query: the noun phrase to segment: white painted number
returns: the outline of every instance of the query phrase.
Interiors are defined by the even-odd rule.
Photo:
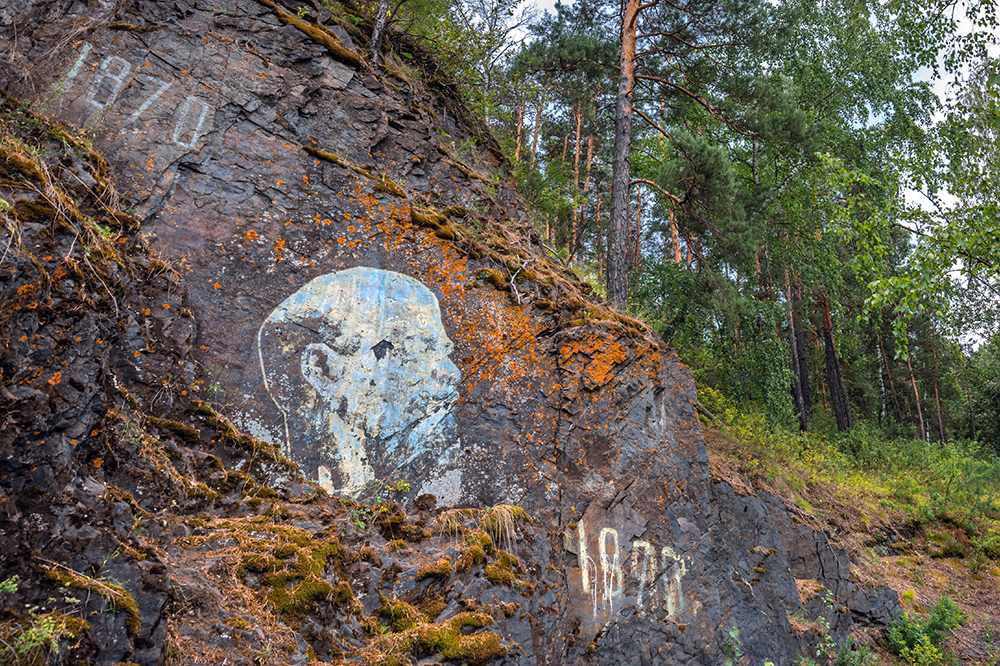
[[[79,56],[77,60],[66,75],[58,82],[55,90],[54,97],[59,95],[69,90],[75,78],[84,64],[86,58],[90,52],[92,47],[89,43],[84,43]]]
[[[179,119],[175,128],[172,138],[177,145],[190,149],[194,147],[196,143],[206,116],[210,107],[204,102],[196,97],[191,96],[186,99],[181,111]],[[193,103],[199,106],[197,113],[197,121],[193,123],[188,123],[187,119]],[[186,126],[193,125],[193,129],[189,141],[182,141],[182,138],[187,132]]]
[[[619,556],[619,543],[617,530],[605,527],[601,530],[599,540],[600,556],[603,584],[603,601],[606,606],[613,607],[613,600],[622,594],[624,585],[622,566]],[[614,541],[608,554],[609,538]]]
[[[169,82],[165,82],[150,76],[145,76],[146,79],[159,85],[155,92],[145,100],[135,112],[127,119],[126,123],[132,123],[138,120],[139,116],[151,106],[172,84]]]
[[[638,578],[637,593],[637,605],[641,610],[644,606],[644,598],[647,587],[649,589],[651,602],[655,604],[655,587],[649,586],[655,579],[654,572],[656,568],[655,550],[649,542],[638,540],[633,542],[631,568],[633,575]],[[642,554],[641,570],[639,564],[640,550]]]
[[[683,612],[686,606],[683,593],[682,580],[687,571],[685,561],[670,547],[663,547],[660,552],[660,562],[658,562],[656,550],[651,543],[643,540],[637,540],[632,543],[631,572],[637,583],[637,607],[657,609],[658,581],[662,570],[663,592],[663,608],[670,617]],[[613,612],[615,599],[624,593],[624,574],[620,557],[619,535],[615,529],[606,527],[601,529],[597,540],[599,568],[589,554],[585,531],[582,523],[577,525],[582,586],[585,593],[591,598],[596,619],[599,595],[602,606]]]
[[[112,107],[123,89],[128,83],[132,67],[131,63],[117,56],[106,56],[102,62],[86,94],[86,99],[89,104],[97,109],[106,111]],[[194,148],[202,132],[207,114],[211,108],[207,103],[196,97],[192,96],[186,98],[180,110],[178,119],[171,138],[176,145],[188,149]],[[173,84],[154,77],[143,75],[147,82],[156,86],[155,90],[142,103],[126,120],[126,124],[135,123]],[[72,67],[56,86],[53,97],[58,96],[68,90],[79,73],[92,49],[90,44],[84,43],[78,58]],[[89,122],[101,122],[104,114],[91,118]]]
[[[86,99],[90,104],[99,109],[106,109],[113,105],[124,84],[132,65],[127,61],[116,56],[108,56],[101,63],[100,70],[87,94]],[[118,68],[118,72],[114,74],[110,73],[112,68]],[[99,96],[103,97],[103,101],[100,101]]]
[[[666,610],[670,616],[683,611],[685,606],[682,587],[682,578],[686,571],[686,566],[671,547],[664,547],[662,551],[663,577],[665,604]]]

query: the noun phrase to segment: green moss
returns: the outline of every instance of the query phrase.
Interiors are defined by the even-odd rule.
[[[48,580],[60,583],[64,586],[83,589],[103,597],[111,606],[114,611],[122,611],[127,613],[126,628],[130,636],[137,636],[141,629],[141,619],[136,602],[130,593],[120,586],[91,578],[62,567],[43,568],[43,576]]]
[[[484,664],[492,658],[508,654],[505,648],[500,645],[500,639],[497,634],[490,632],[459,637],[441,649],[442,658],[460,660],[471,665],[477,665]]]
[[[468,210],[460,206],[449,206],[443,211],[443,215],[450,217],[466,218],[468,215]]]
[[[233,423],[219,413],[207,403],[203,401],[194,401],[195,408],[194,412],[205,419],[206,423],[215,430],[226,441],[257,456],[258,455],[278,464],[291,472],[299,473],[298,467],[290,460],[281,455],[277,445],[263,442],[238,430]]]
[[[307,24],[283,11],[271,0],[257,0],[263,4],[272,9],[283,23],[293,26],[308,36],[315,42],[323,46],[335,57],[342,62],[357,68],[362,67],[361,60],[358,55],[344,47],[339,39],[317,26]]]
[[[145,515],[146,511],[138,504],[134,496],[130,493],[118,487],[109,484],[106,492],[106,496],[113,499],[121,501],[127,504],[137,516]]]
[[[414,627],[419,623],[421,615],[419,611],[411,605],[399,599],[391,599],[379,593],[379,598],[381,602],[381,606],[376,610],[377,615],[388,620],[390,630],[394,632],[400,632],[405,631]]]
[[[460,235],[458,228],[450,223],[447,217],[435,209],[411,206],[411,222],[416,226],[431,229],[437,237],[447,240],[455,241],[459,239]]]
[[[132,24],[120,23],[113,23],[107,26],[107,29],[114,30],[130,31],[132,32],[143,33],[152,32],[160,29],[164,26],[155,25],[149,26],[140,26]]]
[[[355,600],[355,596],[349,585],[346,581],[341,581],[334,587],[333,596],[335,603],[341,606],[350,606]]]
[[[512,617],[520,608],[520,603],[513,603],[499,602],[499,607],[506,617]]]
[[[543,299],[536,299],[533,304],[547,315],[555,314],[559,309],[558,305],[555,302]]]
[[[226,491],[234,490],[242,484],[251,484],[256,485],[256,482],[247,474],[240,470],[233,470],[231,471],[226,471],[223,479],[220,484],[220,488]]]
[[[305,579],[290,589],[287,585],[288,576],[281,574],[271,574],[266,576],[263,582],[271,588],[265,595],[277,614],[292,626],[297,625],[306,614],[313,611],[320,602],[327,598],[333,590],[332,586],[324,580],[313,578]]]
[[[488,564],[484,570],[484,575],[488,581],[495,585],[502,586],[513,586],[517,579],[515,574],[508,569],[503,568],[495,564]]]
[[[90,629],[89,623],[85,620],[79,617],[71,615],[68,615],[63,618],[64,626],[64,636],[72,640],[76,640],[82,636],[82,634]]]
[[[415,580],[420,581],[430,578],[437,578],[446,581],[450,578],[452,571],[452,564],[448,558],[444,557],[433,563],[429,563],[419,568],[416,573]]]
[[[361,549],[357,554],[357,559],[360,561],[366,561],[376,567],[381,567],[383,563],[383,558],[373,549],[369,547]]]
[[[232,616],[224,620],[224,624],[236,628],[246,630],[252,629],[252,626],[250,622],[244,618],[239,616]]]
[[[417,607],[427,622],[433,622],[444,610],[447,606],[447,602],[443,597],[435,596],[422,601]]]
[[[463,632],[468,628],[475,630],[487,626],[493,622],[492,617],[484,613],[469,612],[460,614],[439,624],[420,623],[401,632],[395,632],[376,638],[368,648],[361,653],[362,663],[395,664],[406,664],[411,663],[406,654],[432,655],[439,654],[444,660],[453,660],[473,666],[480,666],[492,659],[507,654],[506,648],[501,645],[499,636],[492,632],[467,634]]]
[[[503,568],[513,570],[520,570],[521,566],[518,558],[512,554],[502,549],[497,549],[495,552],[495,556],[499,565]]]
[[[76,616],[63,614],[57,611],[48,613],[27,615],[7,609],[0,624],[0,646],[4,651],[0,656],[0,664],[15,666],[43,666],[50,663],[50,657],[59,654],[60,641],[70,642],[70,649],[77,647],[84,632],[90,629],[89,623]]]
[[[241,557],[241,563],[237,570],[240,575],[244,575],[247,573],[271,573],[276,571],[283,567],[283,563],[279,560],[273,557],[258,553],[244,553]]]
[[[384,192],[403,198],[407,198],[408,195],[405,189],[388,177],[383,176],[382,178],[378,178],[373,189],[377,192]]]
[[[468,531],[464,536],[464,541],[471,546],[478,546],[486,553],[492,552],[494,546],[492,537],[488,534],[480,530]]]
[[[31,200],[20,200],[15,203],[14,210],[14,215],[22,224],[35,224],[46,225],[57,216],[56,209],[44,200],[29,201]]]
[[[201,433],[197,429],[174,420],[155,418],[157,417],[147,417],[147,422],[152,425],[164,428],[178,437],[187,444],[196,444],[200,439]]]
[[[274,556],[279,559],[284,560],[292,557],[298,554],[300,549],[297,545],[289,543],[278,546],[274,551]]]
[[[472,545],[465,550],[459,558],[456,564],[456,570],[461,573],[466,573],[470,572],[473,566],[484,563],[486,559],[486,555],[482,547],[478,545]]]
[[[509,290],[509,284],[505,276],[499,270],[484,268],[477,273],[477,278],[486,281],[495,287],[500,290]]]
[[[401,539],[395,539],[388,542],[386,546],[387,551],[391,552],[395,552],[404,550],[408,549],[408,545],[406,541]]]
[[[187,497],[190,499],[207,499],[211,502],[214,502],[218,497],[218,493],[211,490],[205,483],[199,482],[187,491]]]

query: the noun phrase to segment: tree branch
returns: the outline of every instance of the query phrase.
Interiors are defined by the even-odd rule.
[[[679,197],[668,192],[655,182],[645,179],[632,179],[629,183],[630,187],[635,184],[645,184],[654,188],[677,205],[681,205],[682,201]]]
[[[722,122],[728,126],[734,131],[744,136],[751,137],[756,135],[740,129],[731,121],[717,112],[710,104],[695,93],[680,85],[663,78],[648,75],[636,74],[635,78],[645,80],[656,82],[671,88],[683,94],[703,107],[713,118]]]

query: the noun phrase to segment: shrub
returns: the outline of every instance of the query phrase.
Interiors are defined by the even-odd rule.
[[[954,601],[949,596],[944,596],[932,607],[926,627],[926,632],[931,642],[936,645],[942,642],[946,637],[946,633],[962,625],[966,619],[965,615],[958,609]]]
[[[857,647],[852,639],[850,638],[841,645],[836,654],[833,661],[833,666],[872,666],[874,659],[872,652],[865,646]]]
[[[912,618],[905,613],[888,627],[887,638],[890,650],[913,664],[920,666],[931,666],[943,662],[943,656],[936,646],[946,638],[947,633],[964,623],[965,617],[949,597],[943,596],[931,609],[927,621]]]
[[[944,656],[940,650],[932,644],[930,637],[925,634],[920,636],[916,644],[911,648],[907,647],[903,647],[899,655],[910,664],[914,666],[942,666],[944,663]]]

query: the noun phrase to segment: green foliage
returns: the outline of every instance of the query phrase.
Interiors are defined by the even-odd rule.
[[[967,618],[957,607],[953,600],[947,596],[943,596],[931,609],[927,625],[927,632],[928,636],[934,644],[938,644],[946,638],[946,634],[964,624]]]
[[[15,575],[5,580],[0,581],[0,594],[14,594],[18,589],[19,576]]]
[[[360,530],[367,530],[378,519],[394,510],[398,505],[388,498],[392,495],[409,492],[411,487],[408,482],[401,480],[394,481],[372,481],[361,492],[356,501],[351,501],[350,522]]]
[[[832,666],[873,666],[875,662],[875,656],[869,648],[862,646],[858,648],[850,637],[837,651],[832,662]]]
[[[58,639],[61,635],[61,627],[54,616],[49,615],[36,618],[29,628],[18,636],[14,648],[19,657],[29,663],[33,660],[32,656],[39,653],[48,652],[55,655],[59,654]]]
[[[944,664],[944,656],[940,650],[932,643],[928,635],[922,633],[917,640],[913,647],[904,646],[900,649],[899,654],[907,663],[916,666],[940,666]]]
[[[727,657],[725,666],[734,666],[739,663],[743,656],[742,645],[739,628],[734,626],[728,631],[724,645],[724,651]]]
[[[937,647],[947,637],[947,633],[964,623],[966,618],[949,597],[944,596],[931,608],[928,618],[924,620],[913,618],[905,613],[888,627],[886,634],[888,646],[892,652],[902,657],[910,664],[917,666],[937,666],[944,663],[944,655]]]

